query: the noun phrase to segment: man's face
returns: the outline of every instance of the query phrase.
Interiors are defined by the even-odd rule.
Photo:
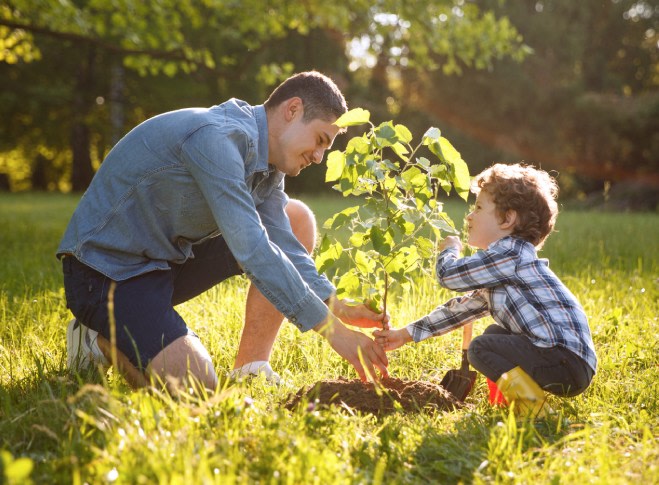
[[[303,112],[299,111],[284,126],[278,136],[269,161],[273,165],[280,171],[289,176],[297,176],[301,170],[313,163],[320,163],[326,150],[330,148],[339,130],[337,126],[333,125],[333,121],[327,121],[320,119],[315,119],[307,123],[302,120]]]

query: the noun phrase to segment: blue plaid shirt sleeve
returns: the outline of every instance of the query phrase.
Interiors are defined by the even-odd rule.
[[[439,306],[429,314],[407,326],[407,330],[415,342],[421,341],[433,336],[439,336],[450,332],[464,325],[479,319],[489,314],[489,310],[486,296],[480,291],[474,291],[469,294],[454,298]]]

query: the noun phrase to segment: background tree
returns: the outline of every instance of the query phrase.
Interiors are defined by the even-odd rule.
[[[249,0],[238,3],[227,0],[204,2],[192,0],[166,0],[135,2],[124,0],[91,0],[52,2],[32,0],[11,0],[0,8],[0,37],[3,41],[2,68],[10,82],[6,88],[14,94],[13,103],[1,103],[5,124],[20,128],[24,141],[17,144],[16,138],[5,137],[6,148],[19,152],[48,152],[47,158],[55,165],[59,159],[70,160],[73,190],[83,190],[91,178],[93,165],[98,164],[118,133],[146,117],[184,104],[208,105],[234,95],[255,102],[261,101],[272,86],[294,70],[313,68],[327,70],[350,85],[346,47],[357,32],[365,32],[360,38],[368,40],[369,46],[398,63],[403,54],[406,62],[427,65],[428,53],[443,52],[448,59],[500,55],[501,46],[485,46],[482,52],[461,52],[449,42],[439,43],[436,30],[439,14],[465,22],[450,12],[460,2],[447,0],[431,2],[356,1],[349,4],[308,1],[302,2]],[[51,111],[47,103],[36,103],[41,116],[26,116],[22,105],[34,80],[29,77],[39,70],[63,88],[55,102],[64,104],[62,111]],[[504,48],[510,52],[520,47],[517,33],[508,23],[502,21],[494,25],[509,41]],[[56,122],[47,128],[59,143],[52,145],[43,136],[45,117]],[[471,20],[476,26],[480,20],[475,14]],[[382,50],[382,45],[391,45],[391,49]],[[49,83],[38,83],[38,90]],[[23,153],[30,160],[32,153]]]
[[[449,77],[439,73],[402,72],[404,79],[401,96],[409,100],[413,109],[421,109],[451,125],[450,136],[461,149],[474,172],[496,161],[528,161],[559,172],[564,191],[587,191],[602,188],[605,181],[651,185],[655,194],[659,185],[659,85],[658,49],[659,11],[648,3],[629,0],[590,0],[579,2],[564,0],[509,2],[502,6],[497,1],[479,1],[482,8],[506,14],[534,52],[522,64],[506,59],[499,60],[494,69],[478,70],[465,66],[461,78]]]
[[[542,0],[532,3],[495,0],[371,0],[356,0],[348,4],[311,1],[151,0],[85,0],[53,2],[11,0],[0,5],[0,127],[0,172],[9,173],[14,189],[37,188],[83,190],[106,152],[125,131],[151,115],[186,106],[209,106],[233,96],[260,103],[275,84],[294,71],[317,68],[333,76],[346,94],[350,105],[368,108],[375,121],[395,118],[415,132],[433,125],[441,126],[475,171],[495,161],[529,161],[559,171],[564,193],[600,190],[606,182],[639,181],[658,186],[659,140],[658,50],[659,12],[645,0]],[[319,166],[288,182],[294,191],[322,184],[324,170]]]

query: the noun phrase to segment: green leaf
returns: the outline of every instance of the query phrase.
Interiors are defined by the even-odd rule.
[[[370,145],[368,138],[364,136],[360,136],[358,137],[353,137],[348,143],[346,147],[346,153],[352,153],[365,154],[369,153]]]
[[[398,140],[395,130],[391,122],[385,122],[378,126],[374,131],[376,142],[377,145],[382,148],[387,146],[391,146],[397,142]]]
[[[354,257],[355,265],[359,272],[366,276],[370,275],[375,269],[376,265],[376,262],[370,258],[366,252],[360,250],[356,250]]]
[[[358,212],[360,206],[353,206],[345,209],[337,213],[325,222],[323,226],[326,229],[336,229],[342,226],[348,222],[352,219],[352,215]]]
[[[440,147],[446,161],[452,168],[451,175],[451,179],[455,187],[458,194],[465,200],[467,200],[471,182],[468,167],[457,150],[453,146],[448,139],[442,137],[439,142]]]
[[[427,146],[440,140],[441,134],[441,130],[435,127],[430,127],[422,137],[422,145]]]
[[[343,255],[343,247],[340,242],[331,243],[328,237],[324,236],[315,261],[318,272],[322,274],[334,265],[338,259]]]
[[[348,296],[353,296],[357,294],[359,290],[360,286],[360,280],[358,276],[352,268],[350,271],[344,273],[339,279],[336,285],[337,289],[337,293],[339,296],[343,293]]]
[[[396,124],[398,125],[395,125],[395,132],[397,136],[398,140],[404,143],[409,143],[412,139],[413,138],[412,134],[408,128],[404,125],[400,124]]]
[[[423,167],[427,169],[428,169],[431,167],[431,163],[427,158],[423,157],[418,157],[417,159],[417,163]]]
[[[328,155],[327,162],[327,170],[325,180],[326,182],[330,182],[338,180],[341,176],[343,172],[345,165],[345,157],[344,153],[338,150],[334,150]]]
[[[406,156],[409,151],[404,145],[399,142],[395,142],[391,147],[393,150],[402,160],[406,161],[409,159]]]
[[[433,255],[434,245],[432,241],[425,237],[421,236],[416,238],[415,243],[420,256],[424,258],[429,258]]]
[[[371,228],[370,235],[373,247],[379,254],[387,256],[391,251],[391,245],[387,239],[386,235],[377,227],[375,226]]]
[[[448,139],[442,136],[439,140],[439,144],[445,161],[451,164],[455,163],[458,160],[462,159],[460,154],[453,146]]]
[[[349,242],[352,247],[357,248],[361,247],[366,243],[368,239],[368,235],[362,232],[355,232],[349,237]]]
[[[334,123],[337,127],[343,128],[351,126],[361,125],[370,122],[370,112],[361,108],[355,108],[345,113],[337,119]]]
[[[417,167],[413,166],[401,173],[401,177],[405,182],[405,188],[408,189],[416,187],[425,187],[427,180],[427,176]]]

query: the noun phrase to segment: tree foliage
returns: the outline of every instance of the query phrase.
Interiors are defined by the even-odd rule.
[[[348,227],[350,236],[347,248],[338,240],[324,236],[316,261],[320,272],[329,271],[342,259],[350,260],[349,269],[342,273],[337,283],[337,294],[341,297],[348,297],[370,302],[386,314],[389,289],[392,281],[409,289],[415,274],[420,270],[427,270],[426,263],[434,253],[433,235],[438,239],[441,232],[456,233],[453,223],[443,210],[437,194],[443,190],[448,194],[453,187],[465,201],[469,193],[470,178],[467,166],[459,153],[437,128],[428,129],[416,146],[412,145],[413,135],[407,127],[390,121],[374,125],[367,110],[359,108],[349,111],[335,122],[341,128],[369,124],[370,128],[367,132],[350,139],[344,151],[335,150],[328,156],[326,180],[337,184],[333,187],[345,196],[359,196],[359,204],[342,210],[326,221],[323,227],[334,232],[343,227]],[[436,163],[419,154],[419,150],[425,147]]]
[[[479,169],[497,161],[524,161],[559,171],[562,188],[567,192],[601,188],[604,182],[629,181],[659,185],[659,11],[648,2],[632,0],[587,0],[580,2],[565,0],[548,0],[536,2],[507,2],[504,6],[494,0],[477,2],[482,7],[507,16],[520,32],[533,52],[523,63],[500,60],[493,72],[466,67],[459,79],[432,73],[404,72],[400,96],[410,100],[410,110],[424,110],[430,117],[443,120],[454,141],[464,148],[463,153],[473,167]]]
[[[115,124],[124,122],[123,131],[151,112],[149,99],[165,85],[173,89],[157,100],[161,111],[175,104],[180,91],[190,100],[190,91],[198,91],[197,103],[208,105],[233,95],[261,103],[270,88],[293,71],[325,66],[338,57],[343,61],[332,73],[349,80],[348,64],[354,38],[366,45],[364,55],[385,59],[392,66],[401,65],[455,72],[460,62],[479,67],[490,65],[498,58],[524,55],[518,31],[503,17],[494,16],[460,0],[410,1],[404,3],[392,0],[337,2],[274,0],[266,3],[255,0],[147,0],[140,2],[125,0],[63,0],[56,2],[37,0],[8,0],[0,8],[0,71],[9,74],[5,86],[15,95],[0,101],[6,126],[20,127],[21,137],[0,140],[5,150],[23,151],[28,158],[35,158],[35,151],[44,152],[49,160],[73,158],[74,188],[84,189],[83,165],[98,164],[114,140],[107,132],[120,130]],[[309,49],[314,35],[325,40],[315,45],[320,54],[329,43],[337,48],[326,58]],[[41,116],[15,99],[24,99],[32,94]],[[50,83],[62,88],[50,102],[46,100]],[[125,115],[112,117],[112,103],[127,111]],[[46,132],[60,143],[36,142]],[[63,109],[50,110],[50,103],[65,103]],[[41,76],[49,81],[34,79]]]

